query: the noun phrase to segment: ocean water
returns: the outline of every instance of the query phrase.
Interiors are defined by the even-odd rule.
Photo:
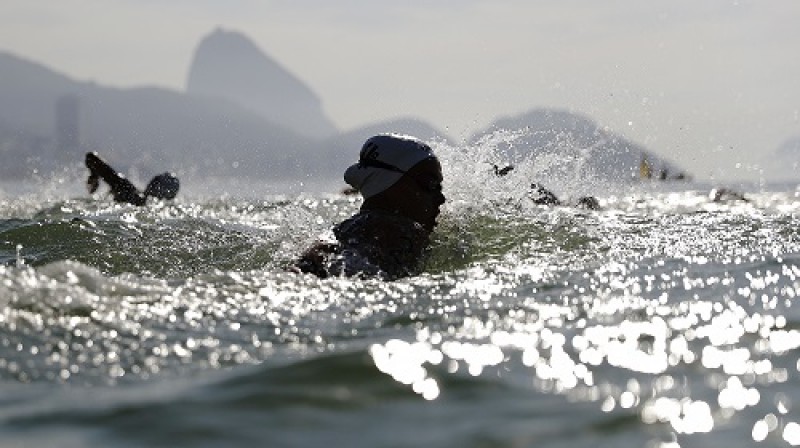
[[[83,194],[80,175],[63,176],[22,192],[9,185],[0,190],[0,447],[208,447],[231,446],[298,447],[780,447],[800,445],[800,195],[796,185],[747,188],[747,201],[711,202],[707,184],[595,182],[570,170],[550,180],[563,198],[595,193],[602,210],[535,206],[525,199],[525,184],[559,161],[522,163],[506,178],[494,178],[487,167],[502,156],[488,148],[436,148],[443,160],[447,201],[422,275],[388,283],[369,279],[320,279],[286,272],[283,268],[319,234],[357,211],[361,201],[332,192],[284,193],[275,185],[227,191],[221,180],[185,187],[177,201],[138,208]]]

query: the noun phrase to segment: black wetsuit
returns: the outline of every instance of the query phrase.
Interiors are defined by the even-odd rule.
[[[542,186],[536,183],[531,183],[531,198],[534,203],[540,205],[561,205],[561,201],[553,193]]]
[[[320,243],[305,252],[293,265],[294,269],[323,278],[331,276],[357,276],[376,277],[391,280],[419,273],[420,263],[429,242],[428,232],[418,223],[401,215],[375,210],[360,211],[359,213],[337,225],[333,230],[335,240]]]
[[[119,173],[104,161],[94,152],[86,153],[85,164],[90,171],[90,175],[87,181],[90,193],[96,191],[100,179],[107,183],[111,190],[113,197],[116,202],[123,202],[135,205],[144,205],[146,201],[146,196],[139,191],[125,176]]]

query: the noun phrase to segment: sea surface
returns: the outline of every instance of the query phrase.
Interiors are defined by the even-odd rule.
[[[140,207],[115,204],[105,195],[88,196],[82,189],[80,171],[22,186],[5,182],[0,189],[0,447],[638,447],[783,447],[800,445],[800,193],[795,184],[741,188],[747,200],[710,200],[710,185],[688,182],[593,181],[583,175],[553,177],[552,188],[566,201],[591,193],[600,200],[601,210],[536,206],[526,199],[526,185],[535,180],[548,186],[541,162],[521,163],[508,177],[494,177],[489,164],[501,162],[501,154],[484,149],[437,146],[444,165],[446,203],[422,275],[391,282],[353,278],[320,279],[286,272],[285,266],[327,229],[356,212],[361,200],[335,191],[296,192],[273,185],[232,188],[221,180],[187,182],[177,200]]]

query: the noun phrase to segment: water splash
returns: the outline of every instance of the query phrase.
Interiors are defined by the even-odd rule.
[[[594,437],[637,431],[676,447],[691,437],[726,438],[793,443],[796,439],[798,295],[800,291],[798,204],[795,192],[752,193],[750,203],[709,203],[706,190],[658,191],[643,189],[624,195],[603,197],[603,211],[525,206],[522,192],[529,178],[496,178],[490,164],[504,162],[502,146],[519,136],[499,131],[473,147],[436,146],[445,163],[445,190],[449,198],[423,275],[390,283],[360,279],[321,279],[284,272],[282,266],[321,233],[359,209],[360,199],[330,195],[303,195],[255,199],[226,196],[201,201],[187,197],[142,208],[85,199],[3,199],[0,232],[0,376],[7,384],[88,385],[108,398],[110,391],[97,385],[159,384],[163,381],[258,364],[282,364],[301,389],[307,381],[327,386],[330,372],[293,364],[294,360],[353,354],[353,358],[372,360],[371,372],[409,392],[378,400],[391,418],[407,418],[406,410],[459,408],[459,413],[484,418],[488,410],[529,409],[535,401],[546,401],[564,415],[594,422],[580,429]],[[376,408],[343,397],[334,410],[348,407],[357,421]],[[542,418],[534,414],[509,412],[507,427],[528,427]],[[337,396],[372,393],[357,376]],[[520,173],[538,174],[547,163],[519,158]],[[501,444],[520,435],[510,428],[510,434],[497,436]],[[480,396],[471,409],[462,396]],[[276,394],[273,389],[256,389],[256,394]],[[226,397],[219,407],[237,399]],[[322,414],[328,405],[313,408]]]

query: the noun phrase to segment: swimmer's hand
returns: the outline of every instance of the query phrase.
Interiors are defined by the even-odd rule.
[[[94,193],[98,188],[99,186],[99,176],[94,173],[91,173],[88,178],[87,181],[87,188],[90,194]]]

